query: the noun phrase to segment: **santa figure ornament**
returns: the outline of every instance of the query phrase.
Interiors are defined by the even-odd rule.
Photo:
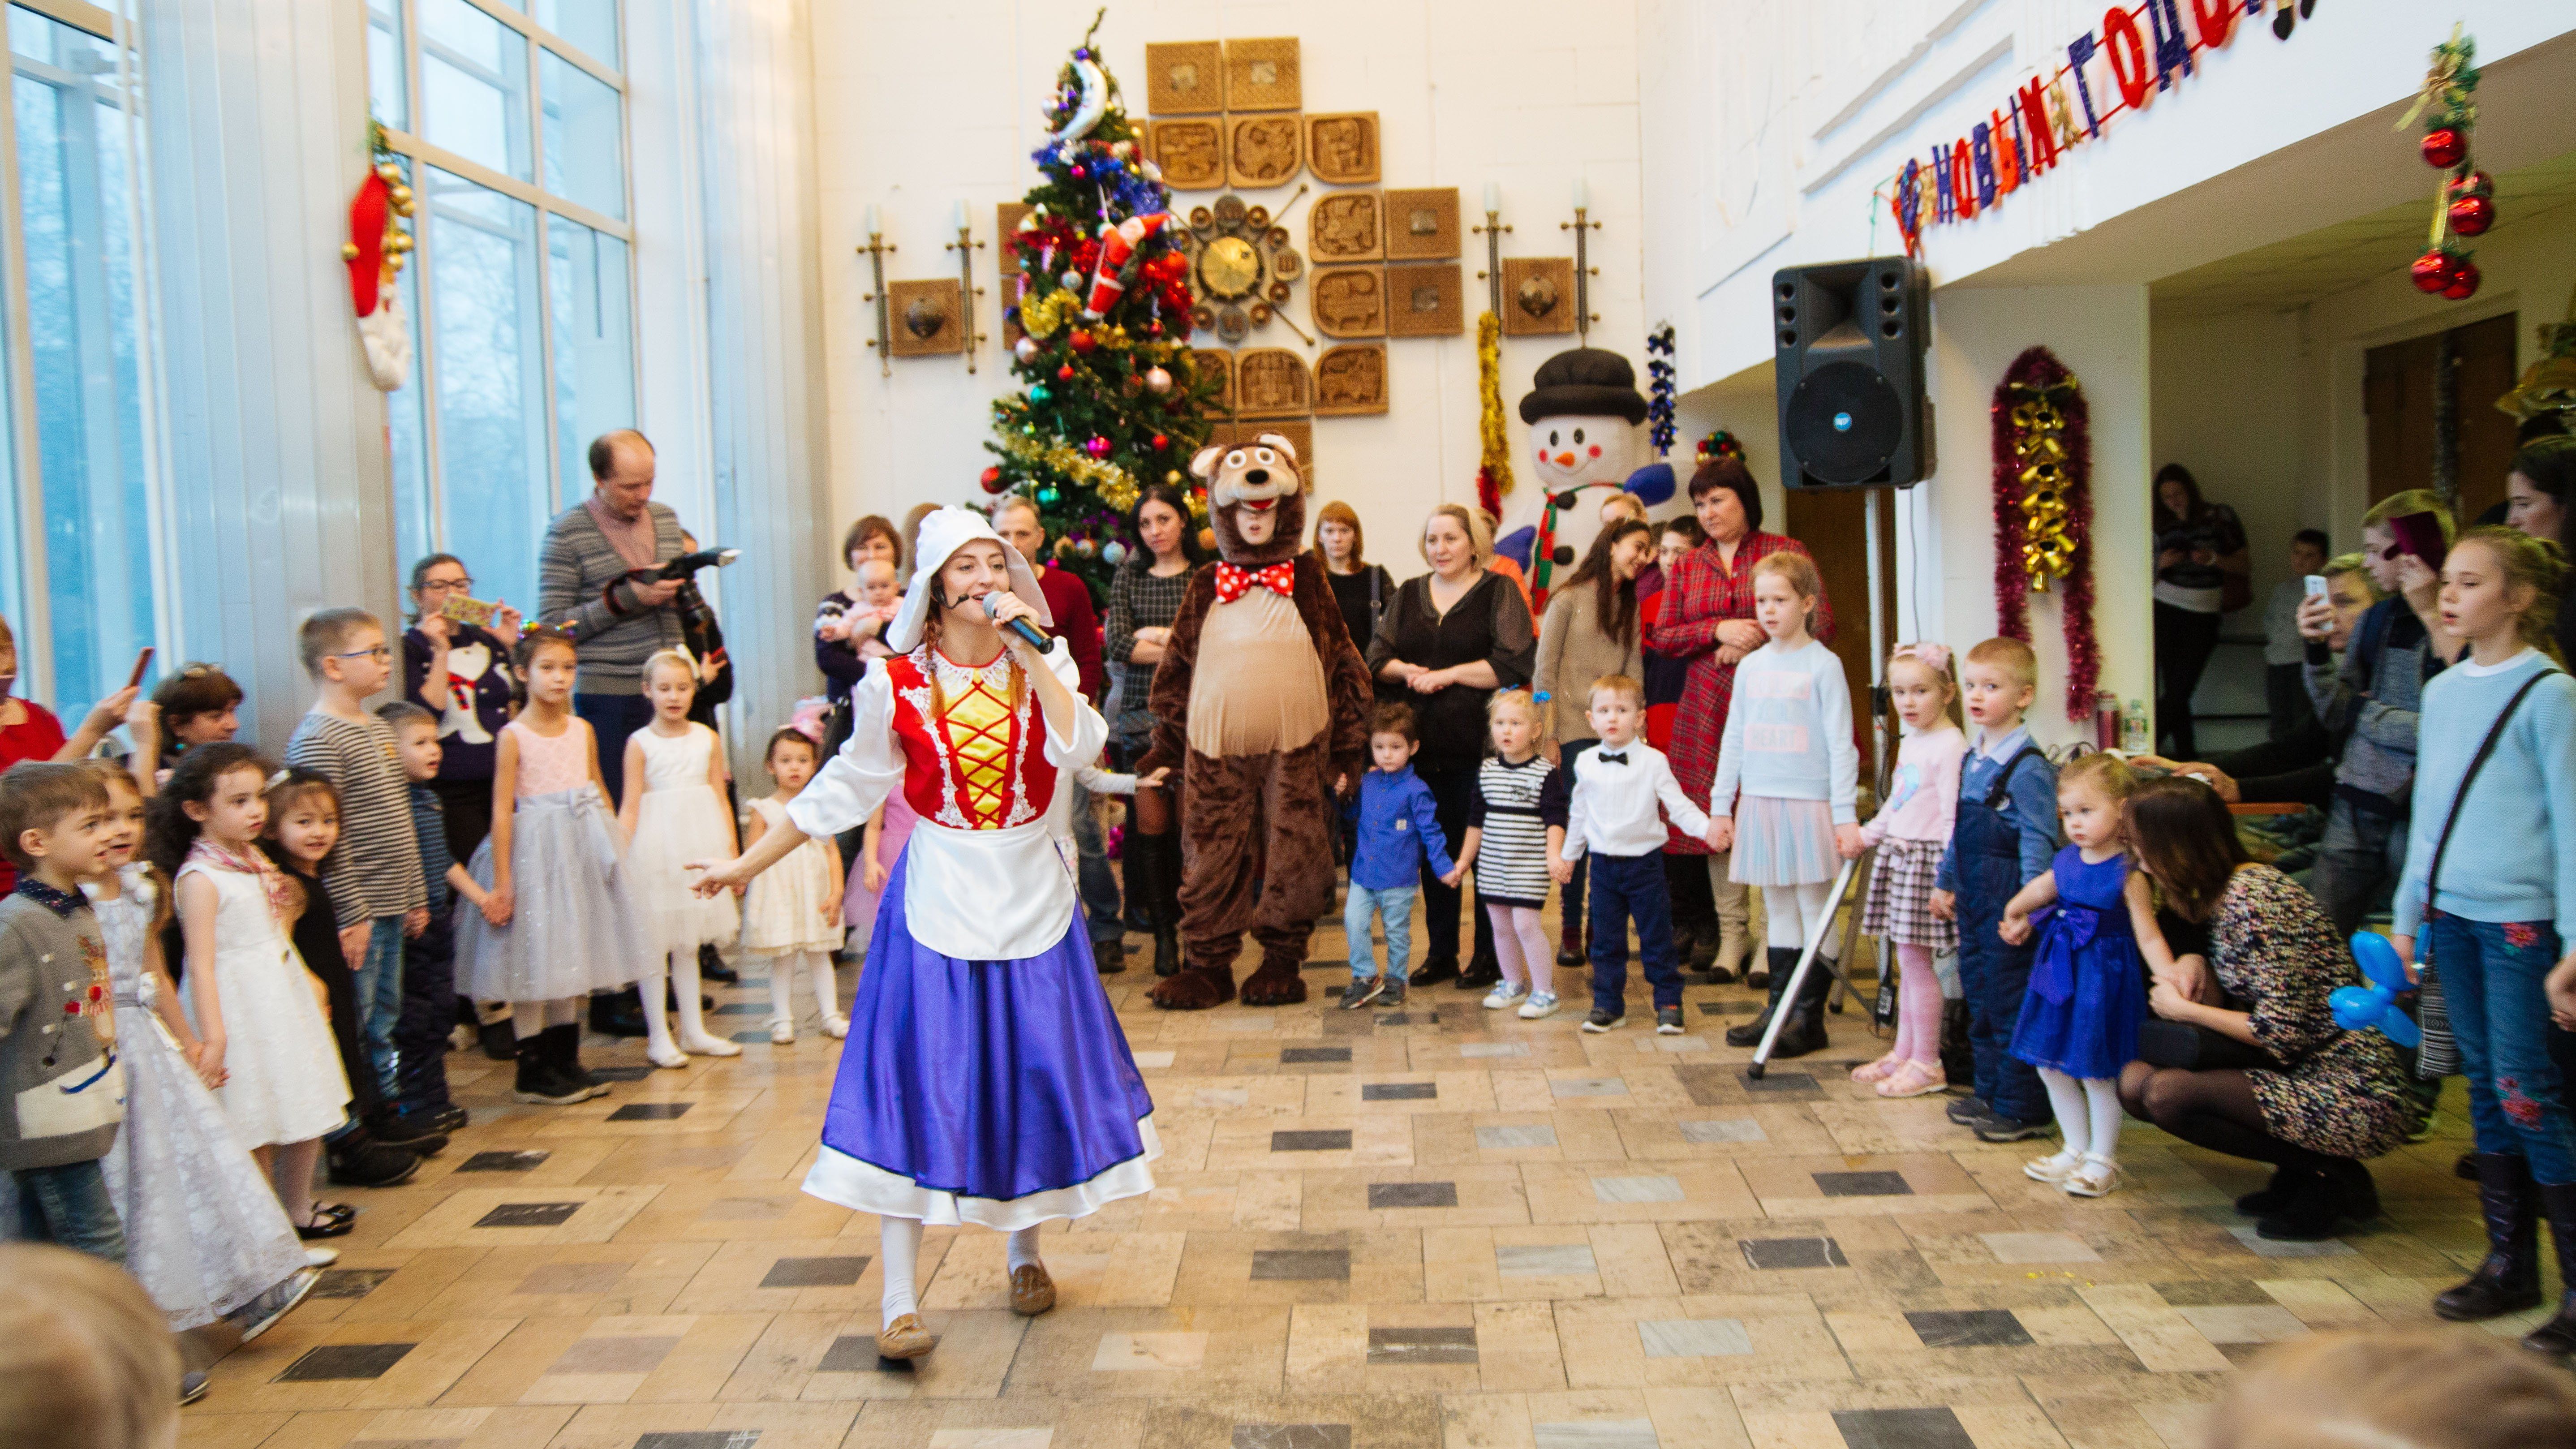
[[[352,302],[373,386],[390,393],[406,384],[413,351],[408,323],[395,282],[414,241],[399,223],[415,211],[414,197],[397,163],[380,150],[380,160],[362,184],[350,207],[350,234],[341,251],[348,268]]]
[[[1549,583],[1581,558],[1601,529],[1600,505],[1626,486],[1642,457],[1636,430],[1648,414],[1647,400],[1636,388],[1633,368],[1624,357],[1602,349],[1577,348],[1556,354],[1540,365],[1518,410],[1528,427],[1527,459],[1540,486],[1520,496],[1497,542],[1497,551],[1524,566],[1533,612],[1543,611]]]

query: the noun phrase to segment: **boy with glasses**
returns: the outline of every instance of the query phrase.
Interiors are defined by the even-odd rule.
[[[394,730],[364,708],[363,700],[388,686],[392,656],[382,624],[365,609],[342,607],[319,610],[298,629],[302,663],[316,685],[316,702],[299,723],[283,751],[287,765],[310,769],[328,778],[340,796],[341,836],[325,863],[325,880],[336,903],[343,953],[354,969],[359,1025],[381,1092],[389,1102],[399,1094],[393,1033],[401,1012],[404,939],[426,929],[431,918],[407,782]],[[373,1124],[379,1140],[400,1144],[389,1124]]]

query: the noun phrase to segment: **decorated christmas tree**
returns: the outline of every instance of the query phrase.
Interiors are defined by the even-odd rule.
[[[987,493],[1029,498],[1041,512],[1058,564],[1100,589],[1126,551],[1122,519],[1145,483],[1166,482],[1190,488],[1193,513],[1204,517],[1204,503],[1185,467],[1208,437],[1215,379],[1199,380],[1187,346],[1190,321],[1189,261],[1158,170],[1140,154],[1136,132],[1093,43],[1098,16],[1059,74],[1044,116],[1049,135],[1033,157],[1044,178],[1024,195],[1030,209],[1008,242],[1018,253],[1018,295],[1007,314],[1021,328],[1013,369],[1024,390],[995,404],[994,464],[982,476]]]

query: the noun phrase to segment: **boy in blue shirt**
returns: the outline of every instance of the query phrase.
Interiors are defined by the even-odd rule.
[[[1353,978],[1341,1001],[1344,1010],[1371,1005],[1399,1007],[1405,1001],[1412,909],[1420,868],[1426,856],[1436,874],[1453,885],[1464,872],[1453,861],[1436,817],[1436,803],[1427,786],[1414,773],[1411,762],[1419,747],[1412,710],[1401,704],[1378,705],[1371,722],[1370,746],[1373,768],[1364,776],[1356,800],[1344,809],[1357,820],[1344,923]],[[1370,927],[1373,917],[1384,921],[1388,963],[1382,972],[1372,952]]]
[[[1974,1095],[1954,1101],[1947,1114],[1986,1142],[2006,1142],[2044,1135],[2053,1123],[2050,1104],[2034,1069],[2008,1052],[2032,968],[2034,944],[2008,945],[1997,932],[2006,906],[2021,888],[2049,869],[2059,844],[2055,768],[2024,728],[2023,715],[2035,698],[2036,659],[2028,643],[1996,637],[1973,647],[1961,672],[1965,713],[1977,729],[1963,764],[1953,834],[1938,871],[1930,905],[1937,916],[1957,921],[1961,983],[1969,1014],[1969,1039],[1974,1062]]]

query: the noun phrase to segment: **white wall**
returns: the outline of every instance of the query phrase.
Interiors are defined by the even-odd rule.
[[[991,242],[995,202],[1017,199],[1033,182],[1040,102],[1095,9],[1090,0],[975,1],[928,7],[883,0],[834,0],[814,10],[823,312],[829,385],[832,533],[861,511],[898,516],[915,501],[977,498],[992,399],[1017,390],[1004,367],[994,249],[976,252],[983,343],[974,377],[958,357],[897,360],[890,379],[865,341],[874,337],[862,219],[869,203],[882,206],[893,278],[955,276],[951,206],[968,201],[977,237]],[[1396,9],[1349,0],[1309,5],[1164,3],[1114,5],[1099,42],[1137,117],[1145,108],[1144,43],[1275,36],[1300,38],[1307,111],[1374,110],[1380,114],[1384,186],[1457,186],[1469,226],[1479,221],[1486,181],[1503,189],[1507,255],[1569,256],[1570,185],[1586,178],[1596,219],[1592,343],[1627,355],[1644,383],[1642,284],[1634,18],[1625,0],[1587,5],[1579,23],[1541,0],[1440,0]],[[1389,341],[1391,409],[1386,416],[1315,421],[1318,496],[1350,500],[1370,534],[1371,552],[1403,574],[1419,567],[1409,543],[1430,504],[1472,497],[1478,449],[1473,316],[1482,309],[1482,238],[1465,237],[1469,333],[1453,339]],[[1537,364],[1575,338],[1506,339],[1503,400],[1513,410]],[[1275,321],[1249,343],[1315,353]],[[1310,331],[1302,282],[1288,314]],[[1305,204],[1288,221],[1303,247]],[[1294,188],[1247,195],[1276,205]],[[1200,191],[1177,196],[1181,207],[1214,199]]]
[[[2289,573],[2287,557],[2291,536],[2301,528],[2329,526],[2328,463],[2307,449],[2302,316],[2298,311],[2265,311],[2209,317],[2157,317],[2152,328],[2152,466],[2179,463],[2191,470],[2207,498],[2235,508],[2249,535],[2256,609],[2229,617],[2230,635],[2257,634],[2261,624],[2259,606]],[[2143,571],[2151,561],[2142,553],[2125,563]],[[2347,546],[2357,546],[2357,533],[2346,532]]]

